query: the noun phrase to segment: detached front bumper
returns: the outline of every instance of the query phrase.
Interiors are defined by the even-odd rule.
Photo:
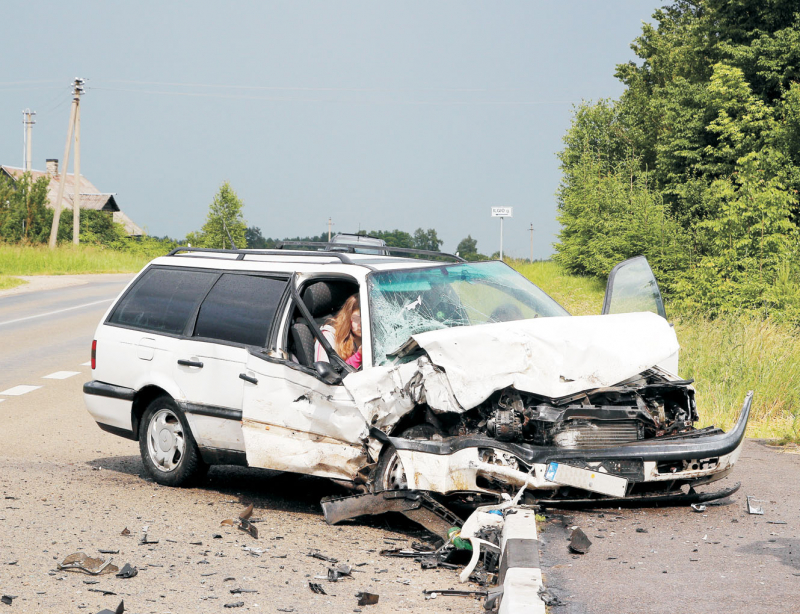
[[[751,408],[753,391],[746,395],[736,426],[727,433],[699,434],[675,438],[640,441],[611,448],[580,450],[499,442],[486,437],[456,437],[443,442],[388,438],[402,460],[409,488],[445,493],[460,492],[495,492],[493,484],[505,484],[517,487],[524,485],[532,489],[556,489],[561,486],[544,478],[548,463],[557,462],[628,478],[629,491],[644,483],[664,483],[665,488],[687,483],[697,484],[715,481],[728,475],[739,457]],[[531,470],[522,472],[518,467],[519,462]],[[511,455],[518,462],[508,462]]]

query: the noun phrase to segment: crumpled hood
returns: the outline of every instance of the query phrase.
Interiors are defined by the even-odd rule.
[[[679,346],[674,330],[665,319],[652,312],[595,316],[552,317],[438,330],[414,335],[413,339],[428,355],[431,362],[445,371],[452,393],[464,409],[478,405],[496,391],[511,386],[519,390],[553,398],[559,398],[591,389],[613,385],[665,361],[678,352]]]

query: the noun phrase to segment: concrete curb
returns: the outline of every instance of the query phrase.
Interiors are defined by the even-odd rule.
[[[503,586],[503,592],[499,602],[499,614],[546,614],[545,603],[538,594],[543,585],[539,557],[539,544],[536,526],[535,511],[521,508],[509,508],[506,512],[501,539],[501,550],[499,570],[499,586]]]

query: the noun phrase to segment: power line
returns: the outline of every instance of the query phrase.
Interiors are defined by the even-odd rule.
[[[87,89],[133,93],[140,93],[158,95],[167,95],[204,98],[258,100],[274,102],[294,102],[362,104],[375,104],[417,106],[529,106],[567,104],[574,104],[575,100],[549,101],[435,101],[421,100],[413,101],[391,100],[302,98],[278,97],[269,97],[214,93],[188,92],[100,87],[92,86]]]

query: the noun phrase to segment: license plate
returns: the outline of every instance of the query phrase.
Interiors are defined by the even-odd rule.
[[[624,497],[627,490],[628,480],[625,478],[597,471],[580,468],[556,462],[550,462],[546,468],[545,480],[562,485],[575,487],[614,497]]]

